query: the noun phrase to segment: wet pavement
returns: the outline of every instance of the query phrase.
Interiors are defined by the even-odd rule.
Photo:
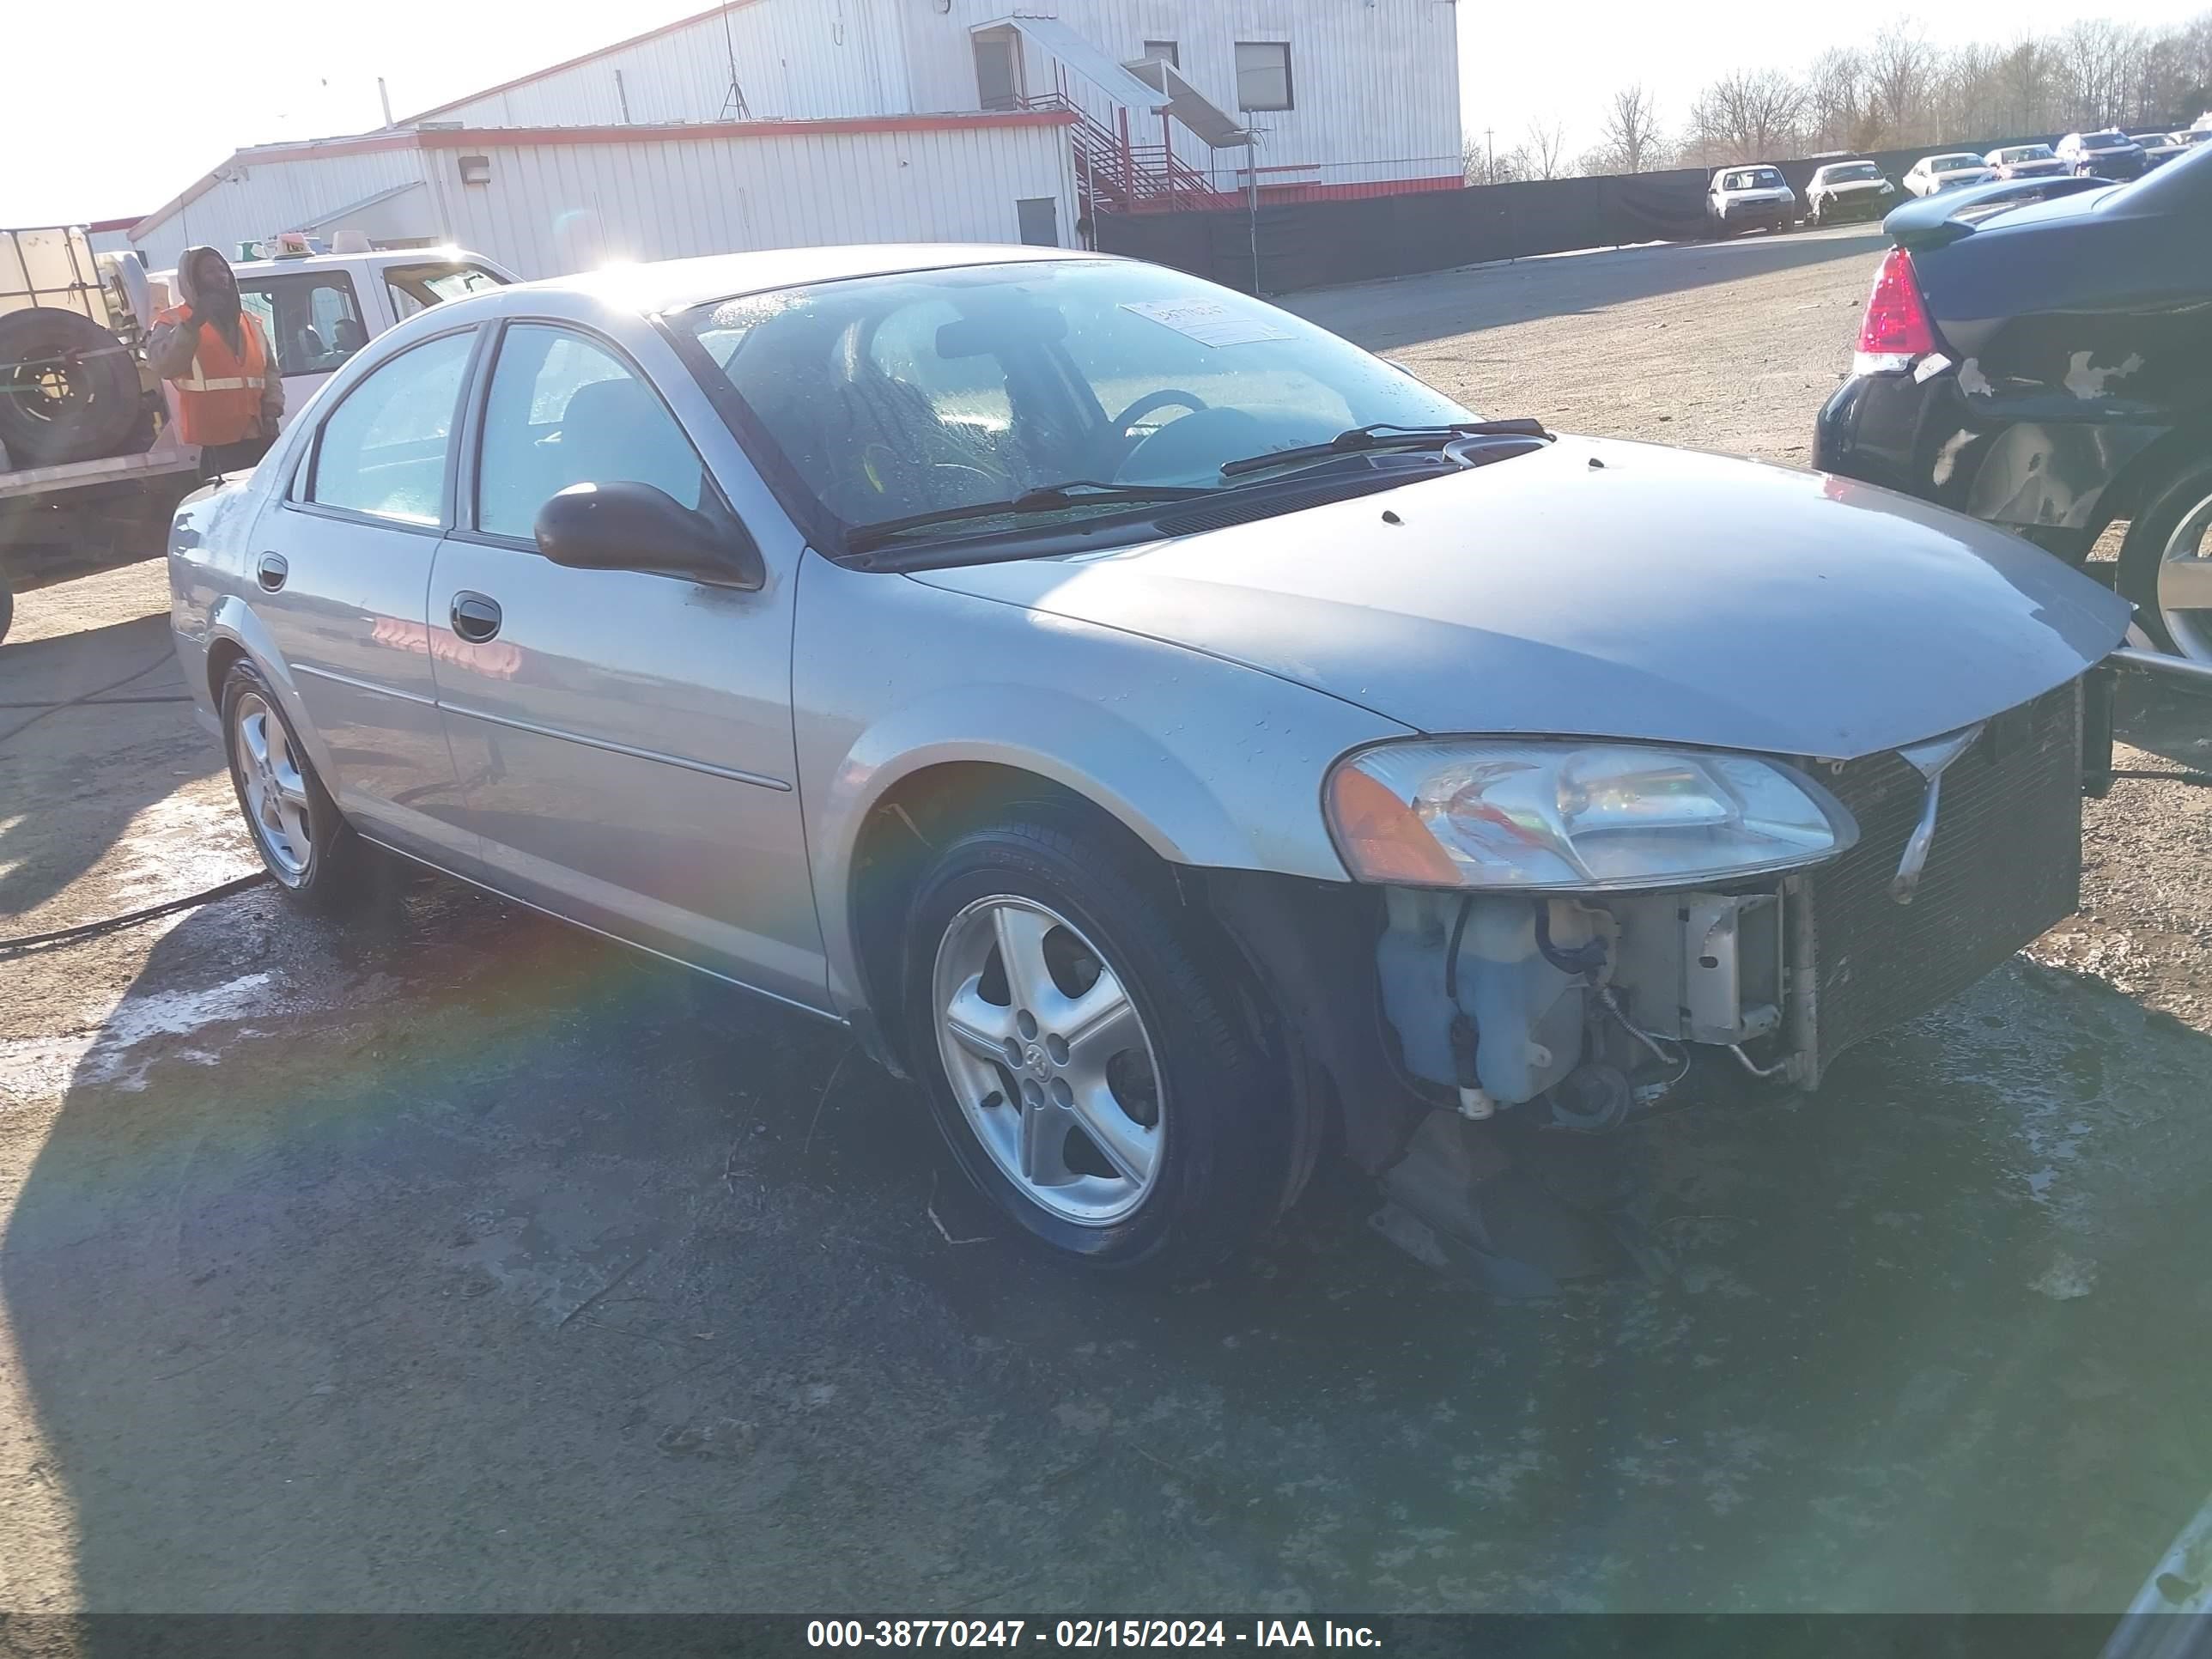
[[[268,889],[89,943],[0,960],[0,1599],[14,1608],[1022,1610],[2117,1609],[2212,1489],[2212,1207],[2205,1204],[2212,1037],[2084,974],[2021,958],[1936,1015],[1845,1055],[1816,1099],[1717,1088],[1633,1127],[1603,1149],[1646,1200],[1664,1271],[1584,1285],[1544,1305],[1501,1306],[1402,1257],[1369,1230],[1370,1192],[1335,1169],[1251,1261],[1178,1292],[1091,1284],[1022,1250],[961,1186],[918,1104],[830,1027],[689,980],[468,888],[399,877],[368,916],[343,926],[300,917]],[[243,868],[212,746],[173,703],[62,712],[0,750],[0,878],[19,932],[126,908]],[[23,659],[74,694],[133,668],[160,573],[80,590],[89,616],[0,649],[0,692]],[[2138,880],[2201,887],[2195,866],[2166,864]]]

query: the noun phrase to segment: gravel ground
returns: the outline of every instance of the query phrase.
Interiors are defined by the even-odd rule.
[[[0,1608],[985,1609],[2117,1608],[2212,1486],[2204,1103],[2212,1063],[2204,792],[2124,782],[2090,811],[2085,913],[1945,1010],[1845,1056],[1817,1100],[1717,1095],[1620,1136],[1608,1152],[1656,1200],[1672,1273],[1592,1285],[1545,1307],[1492,1307],[1373,1238],[1359,1183],[1334,1177],[1237,1273],[1172,1296],[1083,1284],[1014,1249],[956,1184],[912,1101],[824,1027],[697,988],[470,889],[406,879],[350,927],[301,920],[264,891],[0,967]],[[1877,241],[1862,231],[1564,258],[1303,296],[1296,305],[1489,411],[1802,463],[1814,410],[1841,370]],[[160,568],[148,564],[25,595],[0,662],[0,704],[102,694],[75,708],[1,710],[0,792],[0,934],[59,927],[201,887],[252,866],[211,740],[171,697]],[[2202,709],[2131,710],[2135,763],[2205,758]]]

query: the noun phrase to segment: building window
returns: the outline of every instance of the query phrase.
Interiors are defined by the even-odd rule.
[[[1016,203],[1019,241],[1029,246],[1060,246],[1056,198],[1048,197],[1037,198],[1018,198]]]
[[[976,70],[980,108],[986,111],[1015,109],[1021,106],[1021,64],[1018,38],[1012,30],[997,30],[973,35],[972,43]]]
[[[1173,66],[1180,68],[1177,41],[1170,40],[1147,40],[1143,42],[1141,58],[1146,60],[1162,60]]]
[[[1239,110],[1249,112],[1288,110],[1294,107],[1289,44],[1285,42],[1237,42],[1234,46]]]

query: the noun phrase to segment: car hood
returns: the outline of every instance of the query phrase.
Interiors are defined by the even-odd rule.
[[[1731,204],[1750,204],[1780,201],[1792,198],[1793,192],[1785,185],[1735,191],[1721,191],[1714,193],[1722,202]]]
[[[2024,702],[2080,673],[2119,643],[2130,615],[2124,601],[2025,542],[1976,521],[1856,482],[1644,444],[1564,437],[1547,449],[1352,501],[1104,554],[952,567],[913,573],[922,583],[1176,643],[1315,688],[1424,732],[1582,734],[1847,759],[1943,733]]]
[[[1887,179],[1854,179],[1823,183],[1814,187],[1825,192],[1839,194],[1847,193],[1877,192],[1888,187]]]

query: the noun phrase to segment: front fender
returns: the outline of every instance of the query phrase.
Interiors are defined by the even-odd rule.
[[[1332,761],[1350,748],[1411,730],[1335,697],[1162,641],[809,557],[802,578],[793,686],[802,796],[832,997],[848,1010],[863,1003],[851,897],[855,855],[869,814],[905,781],[933,766],[981,763],[1030,772],[1094,803],[1170,863],[1348,880],[1322,820],[1320,786]]]

